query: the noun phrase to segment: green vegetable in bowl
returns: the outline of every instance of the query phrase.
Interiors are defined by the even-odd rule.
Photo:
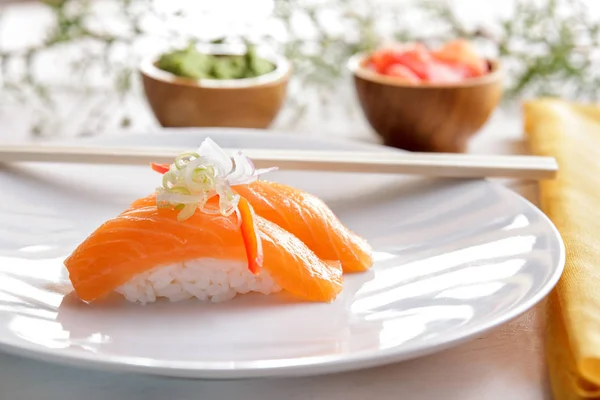
[[[194,45],[190,44],[186,49],[178,50],[163,54],[157,62],[157,67],[178,76],[195,79],[239,79],[257,77],[271,72],[275,69],[275,65],[271,62],[258,56],[253,46],[248,46],[245,55],[232,55],[210,54],[200,53]]]

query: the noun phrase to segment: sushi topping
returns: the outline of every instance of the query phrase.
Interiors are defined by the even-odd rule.
[[[240,152],[234,155],[233,159],[211,139],[207,137],[195,152],[184,152],[177,156],[174,162],[170,165],[152,163],[152,169],[163,174],[162,186],[157,189],[157,206],[163,208],[174,208],[180,211],[177,218],[182,221],[192,216],[197,209],[203,212],[228,216],[236,211],[240,197],[232,191],[231,187],[237,185],[248,184],[258,179],[260,175],[277,169],[277,167],[265,169],[256,169],[251,160]],[[208,201],[215,196],[219,196],[218,209],[207,205]]]
[[[172,165],[151,163],[151,167],[155,171],[163,174],[162,186],[157,189],[157,207],[162,208],[173,208],[179,211],[177,218],[180,222],[192,217],[198,208],[202,212],[227,216],[235,212],[237,216],[246,252],[249,270],[254,274],[259,274],[263,261],[263,251],[258,229],[255,222],[253,209],[247,201],[232,190],[232,186],[248,184],[258,179],[260,175],[277,169],[277,167],[257,170],[250,159],[239,151],[232,159],[215,143],[211,139],[206,138],[196,152],[185,152],[176,157],[175,161]],[[217,209],[207,203],[215,196],[219,196]]]
[[[238,204],[238,213],[241,224],[240,226],[246,252],[248,261],[248,268],[255,275],[259,273],[263,263],[263,254],[262,243],[259,236],[259,231],[255,222],[253,209],[245,198],[241,197],[240,196]]]

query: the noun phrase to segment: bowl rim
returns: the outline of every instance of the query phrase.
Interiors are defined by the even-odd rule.
[[[152,79],[175,85],[203,88],[226,89],[232,89],[249,88],[276,84],[288,78],[292,70],[291,62],[286,58],[281,55],[271,52],[261,48],[257,48],[257,53],[263,58],[271,62],[275,65],[275,69],[268,73],[252,78],[230,79],[195,79],[178,76],[170,72],[161,69],[156,66],[159,55],[153,55],[142,60],[139,66],[139,70],[141,74]],[[215,55],[243,55],[246,47],[242,45],[226,44],[199,44],[197,47],[199,51]]]
[[[347,63],[348,70],[355,76],[374,83],[378,83],[384,85],[408,88],[436,89],[443,88],[461,88],[486,85],[496,83],[503,78],[504,72],[499,60],[495,59],[483,58],[490,64],[491,71],[484,75],[478,77],[465,79],[459,82],[437,83],[433,83],[425,82],[416,84],[412,84],[401,81],[392,77],[376,73],[365,68],[363,65],[368,56],[372,54],[372,50],[352,55]]]

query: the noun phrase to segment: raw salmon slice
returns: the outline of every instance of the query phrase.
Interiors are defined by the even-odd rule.
[[[235,190],[251,204],[256,214],[274,223],[294,235],[307,245],[318,257],[324,260],[340,260],[344,272],[358,272],[368,270],[373,264],[370,247],[365,240],[344,226],[329,207],[318,197],[298,189],[283,184],[260,180],[247,185],[236,186]]]

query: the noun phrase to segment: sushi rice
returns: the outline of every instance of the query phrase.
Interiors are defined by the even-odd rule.
[[[204,301],[216,303],[230,300],[238,294],[245,294],[251,292],[259,292],[267,295],[281,291],[280,287],[274,282],[266,270],[262,270],[259,275],[252,274],[248,269],[247,263],[241,261],[212,259],[205,259],[180,262],[164,266],[160,266],[136,276],[126,283],[114,290],[121,294],[130,302],[138,302],[144,304],[153,302],[162,297],[174,302],[195,298]]]

